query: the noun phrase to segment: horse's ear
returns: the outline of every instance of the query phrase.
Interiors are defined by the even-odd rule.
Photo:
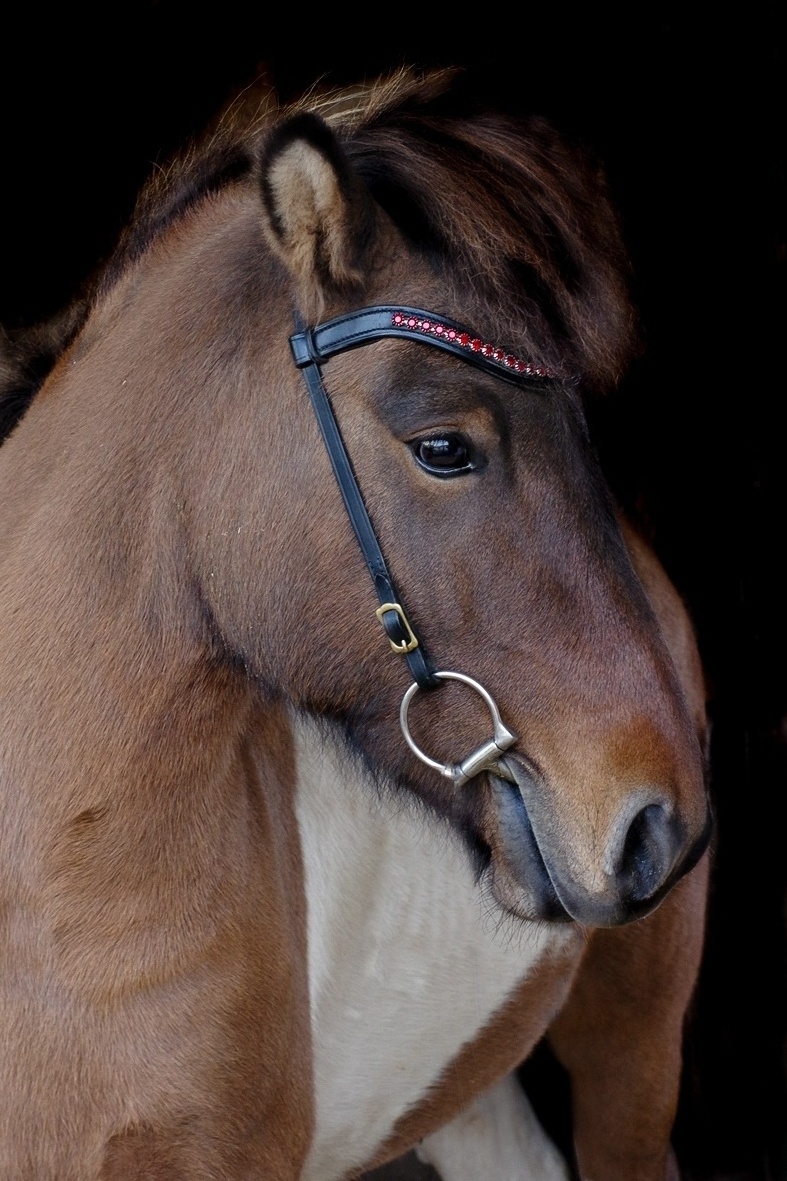
[[[273,247],[297,279],[306,311],[319,316],[328,296],[362,287],[374,234],[374,204],[365,186],[354,173],[334,134],[325,121],[312,113],[302,113],[285,120],[272,133],[262,153],[260,177],[266,233]]]

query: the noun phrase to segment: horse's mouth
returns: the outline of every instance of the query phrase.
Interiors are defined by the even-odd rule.
[[[519,781],[530,774],[521,762],[503,756],[487,773],[496,808],[499,838],[499,850],[507,871],[520,890],[524,890],[529,899],[524,917],[537,920],[555,922],[571,922],[572,918],[558,896],[536,838]],[[522,911],[521,901],[512,906],[508,897],[499,897],[500,901],[509,908]],[[499,894],[500,880],[493,874],[493,890]]]

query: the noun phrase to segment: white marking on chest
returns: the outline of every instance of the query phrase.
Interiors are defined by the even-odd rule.
[[[382,799],[354,765],[307,720],[294,720],[298,757],[297,813],[303,849],[308,905],[309,968],[316,1105],[316,1134],[302,1177],[304,1181],[333,1181],[368,1159],[391,1130],[396,1120],[422,1097],[465,1042],[471,1041],[520,981],[532,971],[546,949],[564,940],[562,929],[540,924],[514,923],[501,917],[474,878],[467,851],[458,837],[411,801],[392,794]]]

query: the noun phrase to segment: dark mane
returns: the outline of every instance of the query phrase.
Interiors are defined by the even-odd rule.
[[[526,322],[529,352],[536,361],[582,373],[588,386],[607,387],[619,379],[635,348],[635,320],[628,297],[626,256],[600,168],[584,153],[569,145],[544,119],[497,112],[470,76],[450,69],[420,74],[404,69],[372,84],[338,91],[314,92],[286,108],[276,104],[268,90],[253,92],[228,107],[204,136],[151,178],[141,191],[134,213],[110,259],[89,285],[88,292],[50,323],[0,338],[0,440],[18,422],[57,358],[81,326],[95,297],[105,293],[161,232],[207,195],[252,175],[268,131],[278,119],[302,110],[316,111],[330,124],[375,197],[414,245],[431,258],[460,303],[472,292],[474,308],[488,309],[488,334],[518,339]]]
[[[520,115],[496,108],[485,80],[468,71],[440,70],[421,73],[403,68],[387,77],[349,89],[309,93],[297,103],[279,107],[267,90],[228,108],[204,141],[152,180],[139,198],[137,213],[105,275],[109,283],[161,230],[203,196],[252,172],[273,123],[298,111],[313,111],[327,120],[374,196],[419,251],[431,256],[460,304],[470,288],[476,306],[487,304],[489,334],[521,336],[522,317],[527,321],[529,351],[543,363],[583,373],[588,386],[609,387],[621,377],[637,346],[636,322],[627,291],[629,265],[602,170],[587,151],[567,142],[544,118]],[[510,308],[509,325],[501,324],[501,309]]]
[[[346,149],[378,201],[420,249],[432,254],[449,284],[483,299],[489,311],[489,332],[520,334],[524,315],[530,354],[542,363],[582,373],[590,384],[604,387],[616,382],[631,359],[635,334],[634,316],[627,290],[628,262],[602,171],[588,154],[569,144],[542,117],[522,117],[492,109],[483,91],[478,93],[472,76],[442,72],[419,83],[407,75],[388,83],[392,92],[401,87],[401,96],[381,105],[342,135],[340,115],[337,120]],[[509,308],[510,325],[500,322]]]

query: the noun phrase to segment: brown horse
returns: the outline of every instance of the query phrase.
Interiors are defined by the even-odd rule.
[[[632,352],[633,323],[617,226],[599,172],[542,123],[489,109],[462,76],[402,74],[223,127],[142,196],[137,214],[82,312],[64,319],[67,340],[38,393],[16,408],[0,457],[0,843],[0,1178],[4,1181],[353,1178],[415,1147],[446,1181],[557,1181],[568,1169],[537,1123],[513,1072],[546,1033],[571,1079],[577,1160],[587,1181],[663,1181],[678,1174],[670,1143],[680,1075],[682,1023],[700,961],[710,816],[704,780],[704,689],[688,615],[652,553],[617,516],[588,438],[582,402],[617,381]]]

